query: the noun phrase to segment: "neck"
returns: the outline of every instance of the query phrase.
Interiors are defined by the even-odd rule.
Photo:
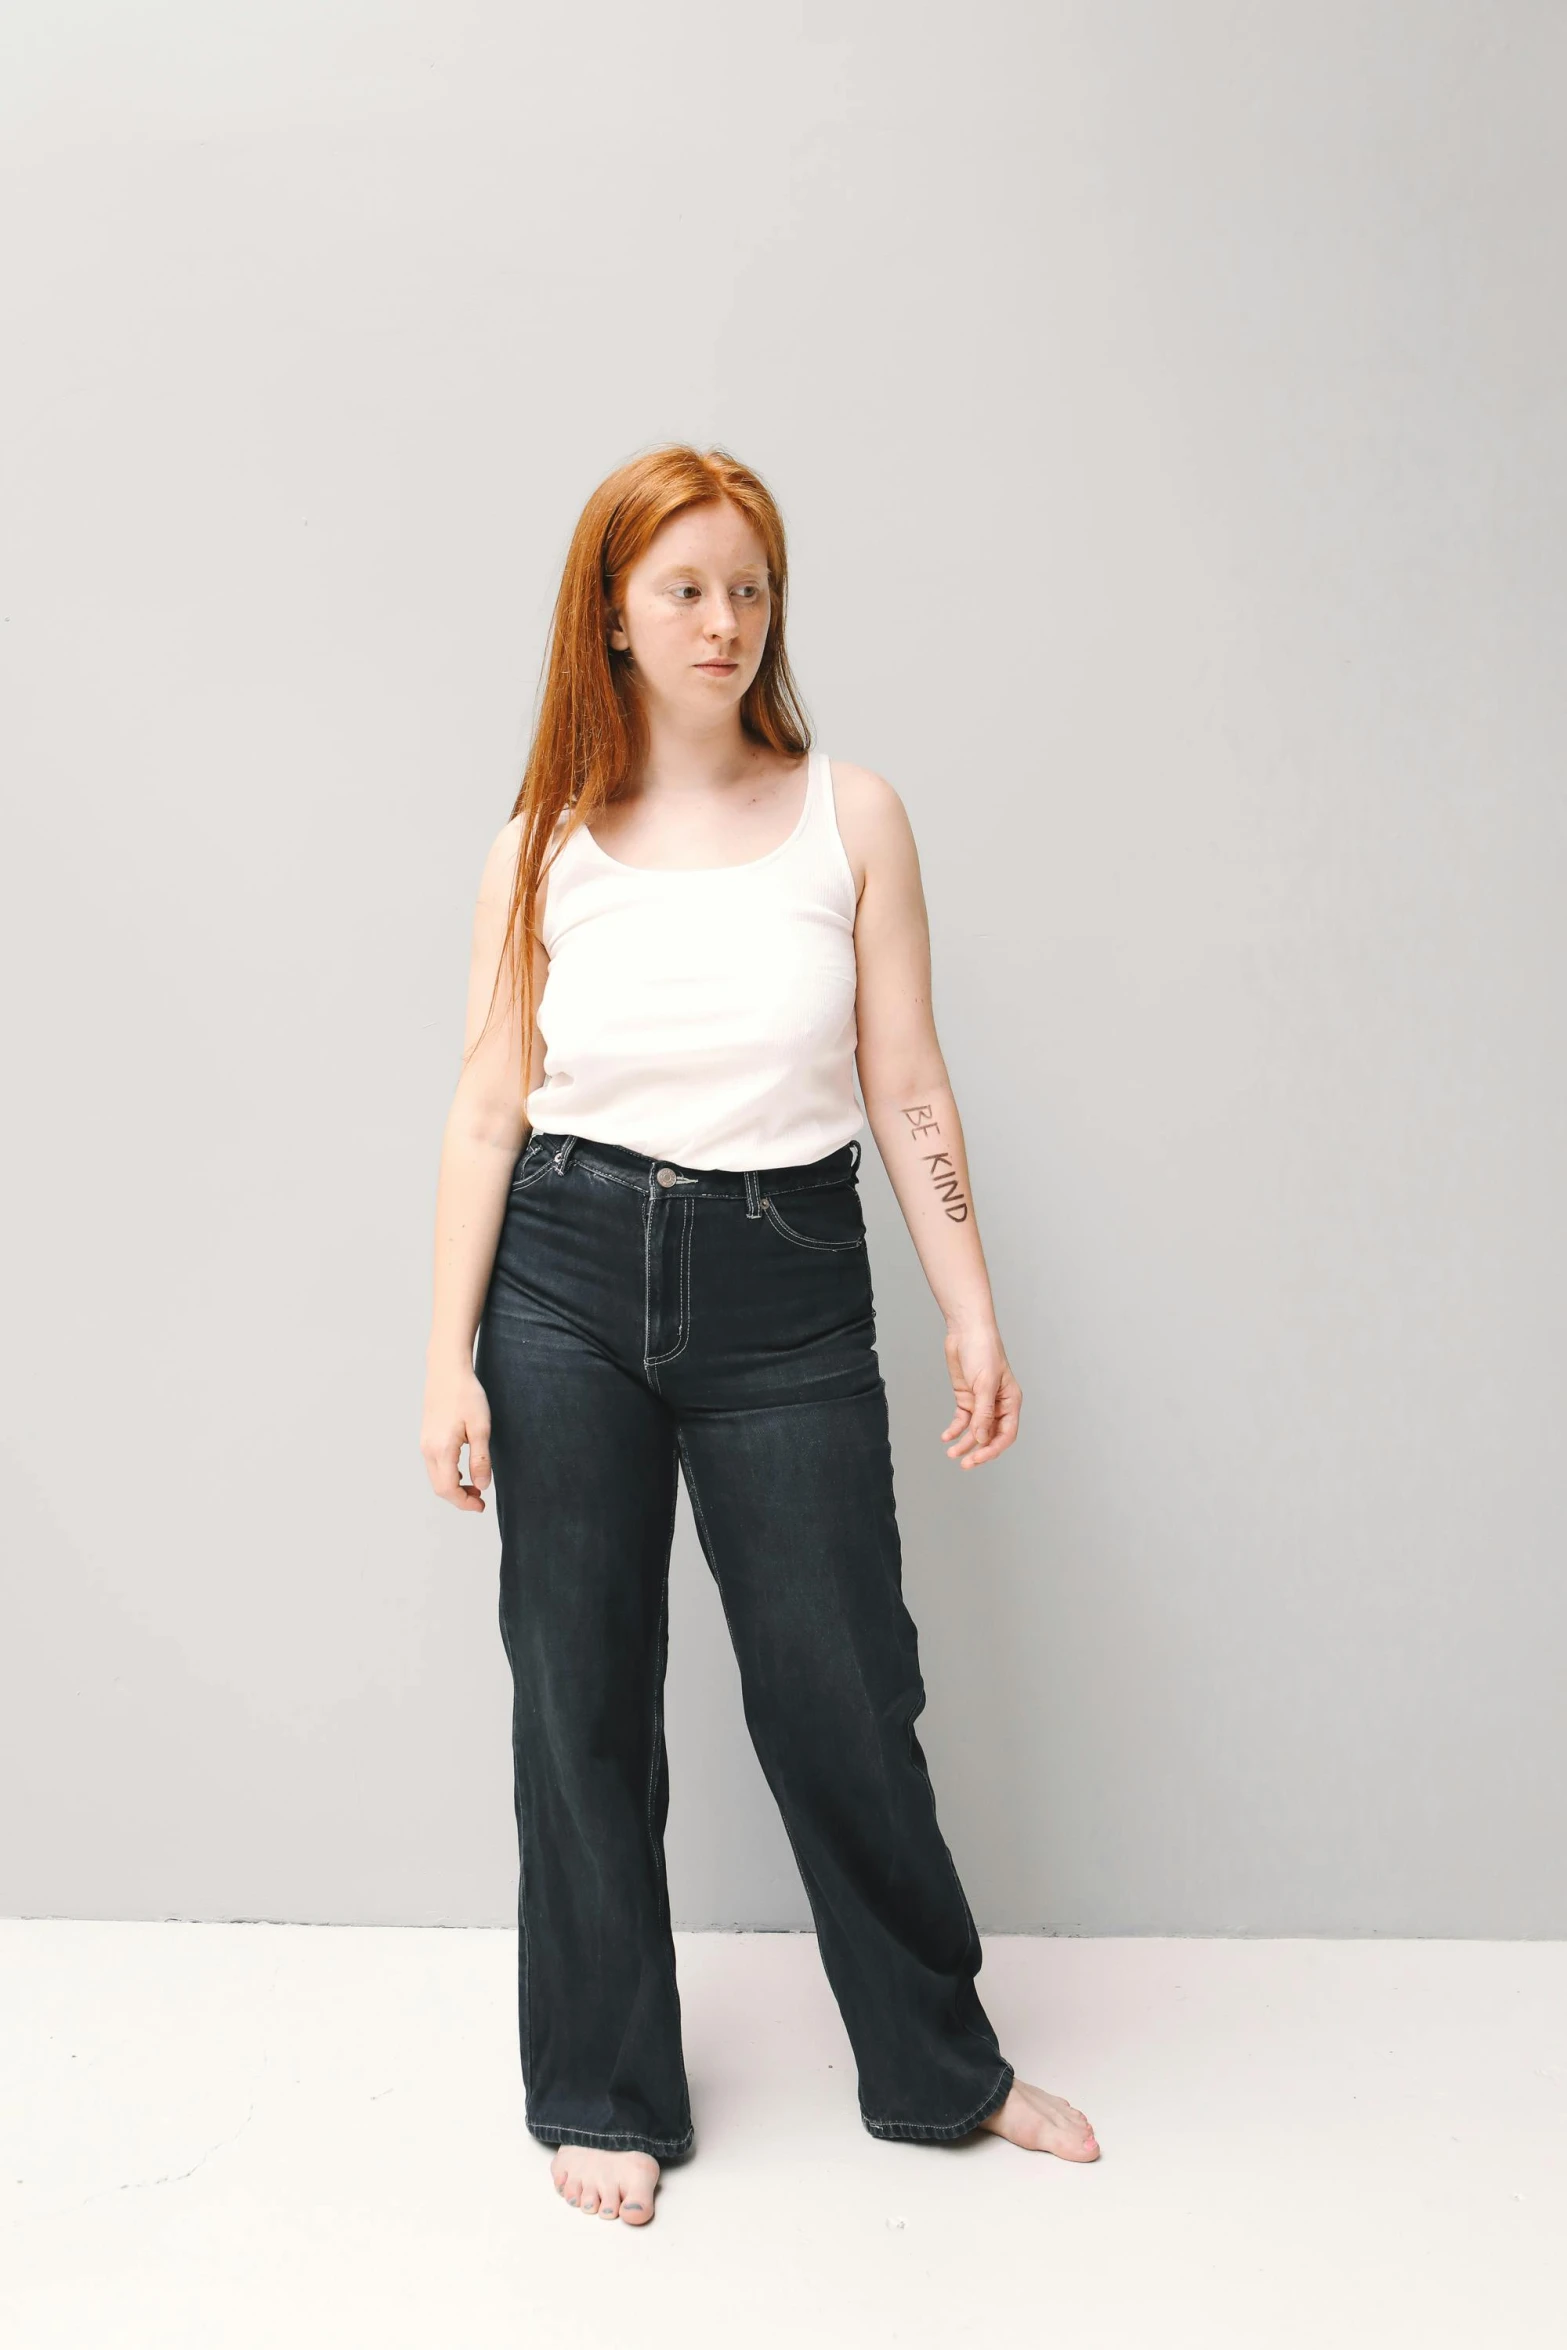
[[[735,715],[727,714],[723,723],[703,727],[667,717],[652,709],[648,714],[648,747],[641,771],[633,788],[638,795],[699,798],[732,788],[748,779],[765,756],[765,748],[744,734]]]

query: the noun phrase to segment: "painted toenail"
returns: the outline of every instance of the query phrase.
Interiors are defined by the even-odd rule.
[[[629,2203],[625,2207],[627,2210],[640,2211],[644,2208],[638,2203]]]

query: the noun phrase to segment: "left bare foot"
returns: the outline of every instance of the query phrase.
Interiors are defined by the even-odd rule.
[[[1015,2080],[1004,2105],[978,2125],[1030,2150],[1045,2151],[1073,2161],[1098,2160],[1100,2151],[1092,2126],[1078,2109],[1049,2092]]]

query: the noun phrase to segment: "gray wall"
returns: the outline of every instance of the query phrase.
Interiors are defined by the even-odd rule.
[[[922,842],[944,1035],[1005,1333],[1026,1392],[1023,1441],[977,1477],[946,1462],[940,1324],[874,1151],[864,1170],[910,1591],[931,1694],[920,1732],[976,1917],[998,1931],[1534,1936],[1563,1933],[1564,906],[1561,10],[1523,4],[792,6],[690,22],[644,8],[43,7],[11,13],[4,576],[7,1051],[3,1908],[15,1914],[503,1923],[515,1912],[507,1682],[495,1617],[495,1526],[435,1503],[417,1449],[436,1152],[458,1064],[472,895],[519,773],[557,570],[580,501],[613,463],[671,435],[729,444],[775,484],[793,534],[793,657],[823,745],[896,781]],[[669,1701],[676,1922],[797,1926],[809,1913],[744,1733],[722,1616],[681,1503]]]

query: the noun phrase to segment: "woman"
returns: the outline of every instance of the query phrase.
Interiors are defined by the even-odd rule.
[[[538,726],[515,811],[490,852],[476,909],[466,1058],[443,1141],[423,1453],[437,1494],[479,1512],[493,1472],[501,1548],[500,1625],[511,1670],[519,1884],[519,2026],[528,2129],[554,2151],[555,2188],[582,2211],[645,2224],[662,2163],[693,2148],[663,1850],[668,1791],[662,1713],[670,1546],[680,1475],[729,1621],[750,1733],[794,1848],[858,2069],[861,2120],[879,2137],[954,2141],[980,2128],[1077,2161],[1100,2151],[1077,2108],[1015,2079],[974,1989],[982,1948],[938,1821],[914,1722],[925,1698],[901,1565],[855,1136],[869,1122],[945,1323],[955,1411],[942,1440],[964,1470],[990,1462],[1016,1438],[1020,1396],[999,1336],[968,1189],[961,1130],[931,1016],[927,927],[914,844],[901,800],[882,777],[810,751],[784,649],[786,558],[781,518],[760,480],[725,454],[673,446],[626,464],[587,503],[566,560]]]

